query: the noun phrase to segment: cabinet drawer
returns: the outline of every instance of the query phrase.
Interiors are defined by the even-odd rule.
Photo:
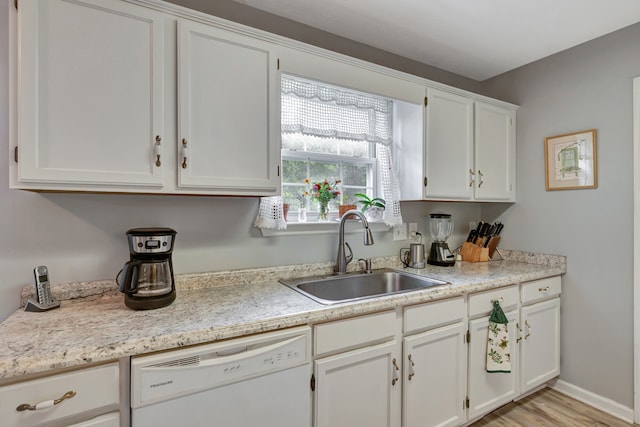
[[[378,313],[314,326],[314,354],[317,356],[336,351],[360,347],[374,343],[386,341],[394,338],[396,331],[396,316],[395,311],[387,311],[389,312]]]
[[[120,414],[117,412],[106,414],[106,415],[99,416],[90,420],[75,424],[69,427],[120,427]]]
[[[533,303],[560,295],[561,291],[561,280],[560,276],[551,277],[521,284],[521,300],[522,304],[529,304]]]
[[[465,308],[463,296],[456,298],[413,306],[405,308],[404,313],[404,334],[430,329],[463,320],[465,313]]]
[[[489,315],[493,307],[493,300],[499,300],[502,308],[505,313],[517,307],[519,300],[519,294],[518,287],[514,285],[489,291],[471,294],[469,297],[469,316],[471,317],[484,316]]]
[[[6,386],[0,388],[0,418],[4,427],[18,427],[56,424],[69,417],[100,408],[115,410],[119,407],[119,368],[117,363],[112,363],[107,365],[103,365],[32,380]],[[34,406],[39,403],[58,399],[70,391],[76,391],[76,396],[64,400],[50,408],[31,411],[16,411],[17,406],[26,403]]]

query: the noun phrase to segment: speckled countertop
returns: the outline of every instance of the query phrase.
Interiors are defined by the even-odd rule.
[[[500,250],[504,260],[485,263],[458,263],[453,267],[428,267],[420,270],[404,269],[406,271],[446,281],[452,284],[413,292],[340,304],[322,305],[278,283],[277,279],[304,276],[329,275],[333,266],[329,263],[262,268],[211,273],[176,275],[177,300],[168,307],[145,311],[135,311],[127,308],[113,280],[52,285],[52,295],[62,302],[60,308],[41,313],[26,312],[20,309],[0,324],[0,383],[11,382],[24,375],[35,374],[58,368],[80,367],[85,364],[213,341],[388,309],[401,305],[409,305],[564,274],[566,270],[566,257]],[[373,268],[403,268],[397,257],[373,259]],[[32,287],[27,287],[23,293],[23,302],[28,297]]]

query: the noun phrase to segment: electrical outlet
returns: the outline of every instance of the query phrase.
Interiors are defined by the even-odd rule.
[[[414,222],[412,222],[408,224],[409,232],[409,238],[412,240],[418,240],[417,233],[416,235],[418,228],[418,224]]]
[[[407,224],[405,223],[401,223],[403,224],[398,225],[393,228],[393,240],[407,240]]]

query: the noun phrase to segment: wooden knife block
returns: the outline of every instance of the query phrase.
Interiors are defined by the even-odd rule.
[[[475,244],[470,242],[464,242],[460,251],[461,256],[463,261],[470,262],[488,262],[493,255],[500,241],[500,237],[493,237],[485,249],[484,244],[486,242],[485,238],[479,239]]]

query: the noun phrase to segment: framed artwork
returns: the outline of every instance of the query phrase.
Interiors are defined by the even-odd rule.
[[[555,136],[545,138],[545,157],[546,191],[558,190],[597,188],[596,133],[596,129],[582,131]]]

